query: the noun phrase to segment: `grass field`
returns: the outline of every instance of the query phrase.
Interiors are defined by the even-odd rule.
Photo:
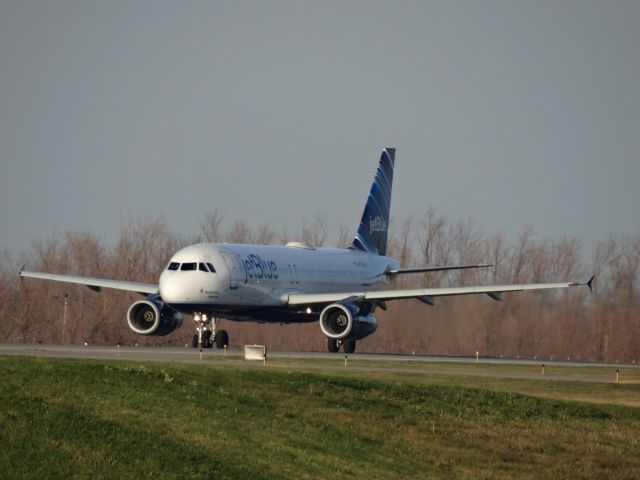
[[[630,383],[617,384],[597,380],[611,375],[594,367],[573,367],[544,374],[550,379],[510,377],[517,369],[530,367],[467,364],[447,366],[433,374],[428,367],[398,366],[379,372],[364,368],[326,369],[301,369],[282,362],[266,367],[225,359],[194,365],[0,357],[0,478],[376,478],[628,478],[640,478],[640,385],[636,368],[622,371]],[[554,374],[564,379],[552,380]]]

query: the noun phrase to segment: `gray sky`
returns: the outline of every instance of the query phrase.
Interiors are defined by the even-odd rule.
[[[33,239],[68,230],[90,230],[111,243],[118,235],[121,216],[165,215],[172,229],[194,234],[204,213],[218,206],[225,214],[226,226],[241,218],[253,225],[267,221],[276,229],[294,231],[320,211],[328,215],[333,240],[340,224],[357,225],[381,149],[386,145],[398,147],[392,214],[421,216],[430,205],[451,220],[472,218],[487,234],[500,229],[512,237],[528,223],[542,236],[580,235],[586,248],[611,234],[640,231],[640,1],[443,1],[439,2],[309,1],[60,1],[0,0],[0,244],[17,253],[28,250]]]

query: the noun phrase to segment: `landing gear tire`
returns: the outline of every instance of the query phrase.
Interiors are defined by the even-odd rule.
[[[226,330],[221,330],[215,334],[215,343],[217,348],[220,349],[224,348],[226,345],[228,348],[229,342],[229,336]]]
[[[193,335],[192,340],[192,346],[193,348],[197,348],[198,346],[198,335],[196,334],[197,335]]]
[[[339,352],[340,345],[338,340],[329,338],[327,338],[327,345],[328,351],[332,353],[336,353]]]
[[[212,348],[213,343],[211,339],[211,332],[209,331],[205,331],[202,335],[202,347],[205,348]]]
[[[350,340],[348,341],[344,341],[343,345],[344,353],[346,354],[350,354],[355,353],[356,347],[356,340]]]

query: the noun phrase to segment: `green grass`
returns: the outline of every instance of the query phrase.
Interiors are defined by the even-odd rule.
[[[341,370],[301,370],[288,366],[266,367],[231,361],[206,362],[202,365],[147,364],[118,361],[91,361],[0,357],[0,478],[403,478],[640,478],[640,408],[621,405],[639,399],[639,385],[629,384],[503,378],[497,376],[451,375],[418,370],[377,372],[348,368]],[[588,403],[565,399],[577,397],[587,397]]]
[[[588,365],[579,366],[555,364],[545,366],[544,375],[541,375],[541,364],[500,364],[485,362],[432,362],[378,361],[360,360],[356,357],[348,360],[348,368],[344,369],[344,357],[333,360],[318,360],[326,368],[333,366],[331,373],[335,375],[357,375],[361,378],[390,381],[399,380],[414,384],[458,385],[501,392],[521,393],[542,398],[561,400],[568,400],[640,407],[640,367],[634,366],[617,367],[596,365]],[[293,365],[297,368],[308,371],[317,371],[315,360],[279,359],[270,363],[271,366],[287,367]],[[619,384],[615,386],[616,370],[619,370]]]

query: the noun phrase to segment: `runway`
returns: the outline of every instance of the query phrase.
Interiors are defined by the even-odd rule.
[[[636,365],[538,360],[434,356],[357,353],[348,355],[319,352],[267,352],[268,366],[311,370],[344,369],[347,364],[351,370],[360,370],[365,372],[406,373],[445,375],[459,375],[517,379],[540,379],[542,364],[546,369],[545,380],[555,380],[610,383],[617,370],[623,369],[625,378],[632,378],[635,383],[640,381],[640,368]],[[255,365],[256,362],[244,361],[244,350],[233,349],[226,352],[216,349],[199,349],[171,347],[54,345],[36,344],[0,344],[0,355],[60,358],[115,360],[124,360],[136,362],[157,362],[239,366]]]

